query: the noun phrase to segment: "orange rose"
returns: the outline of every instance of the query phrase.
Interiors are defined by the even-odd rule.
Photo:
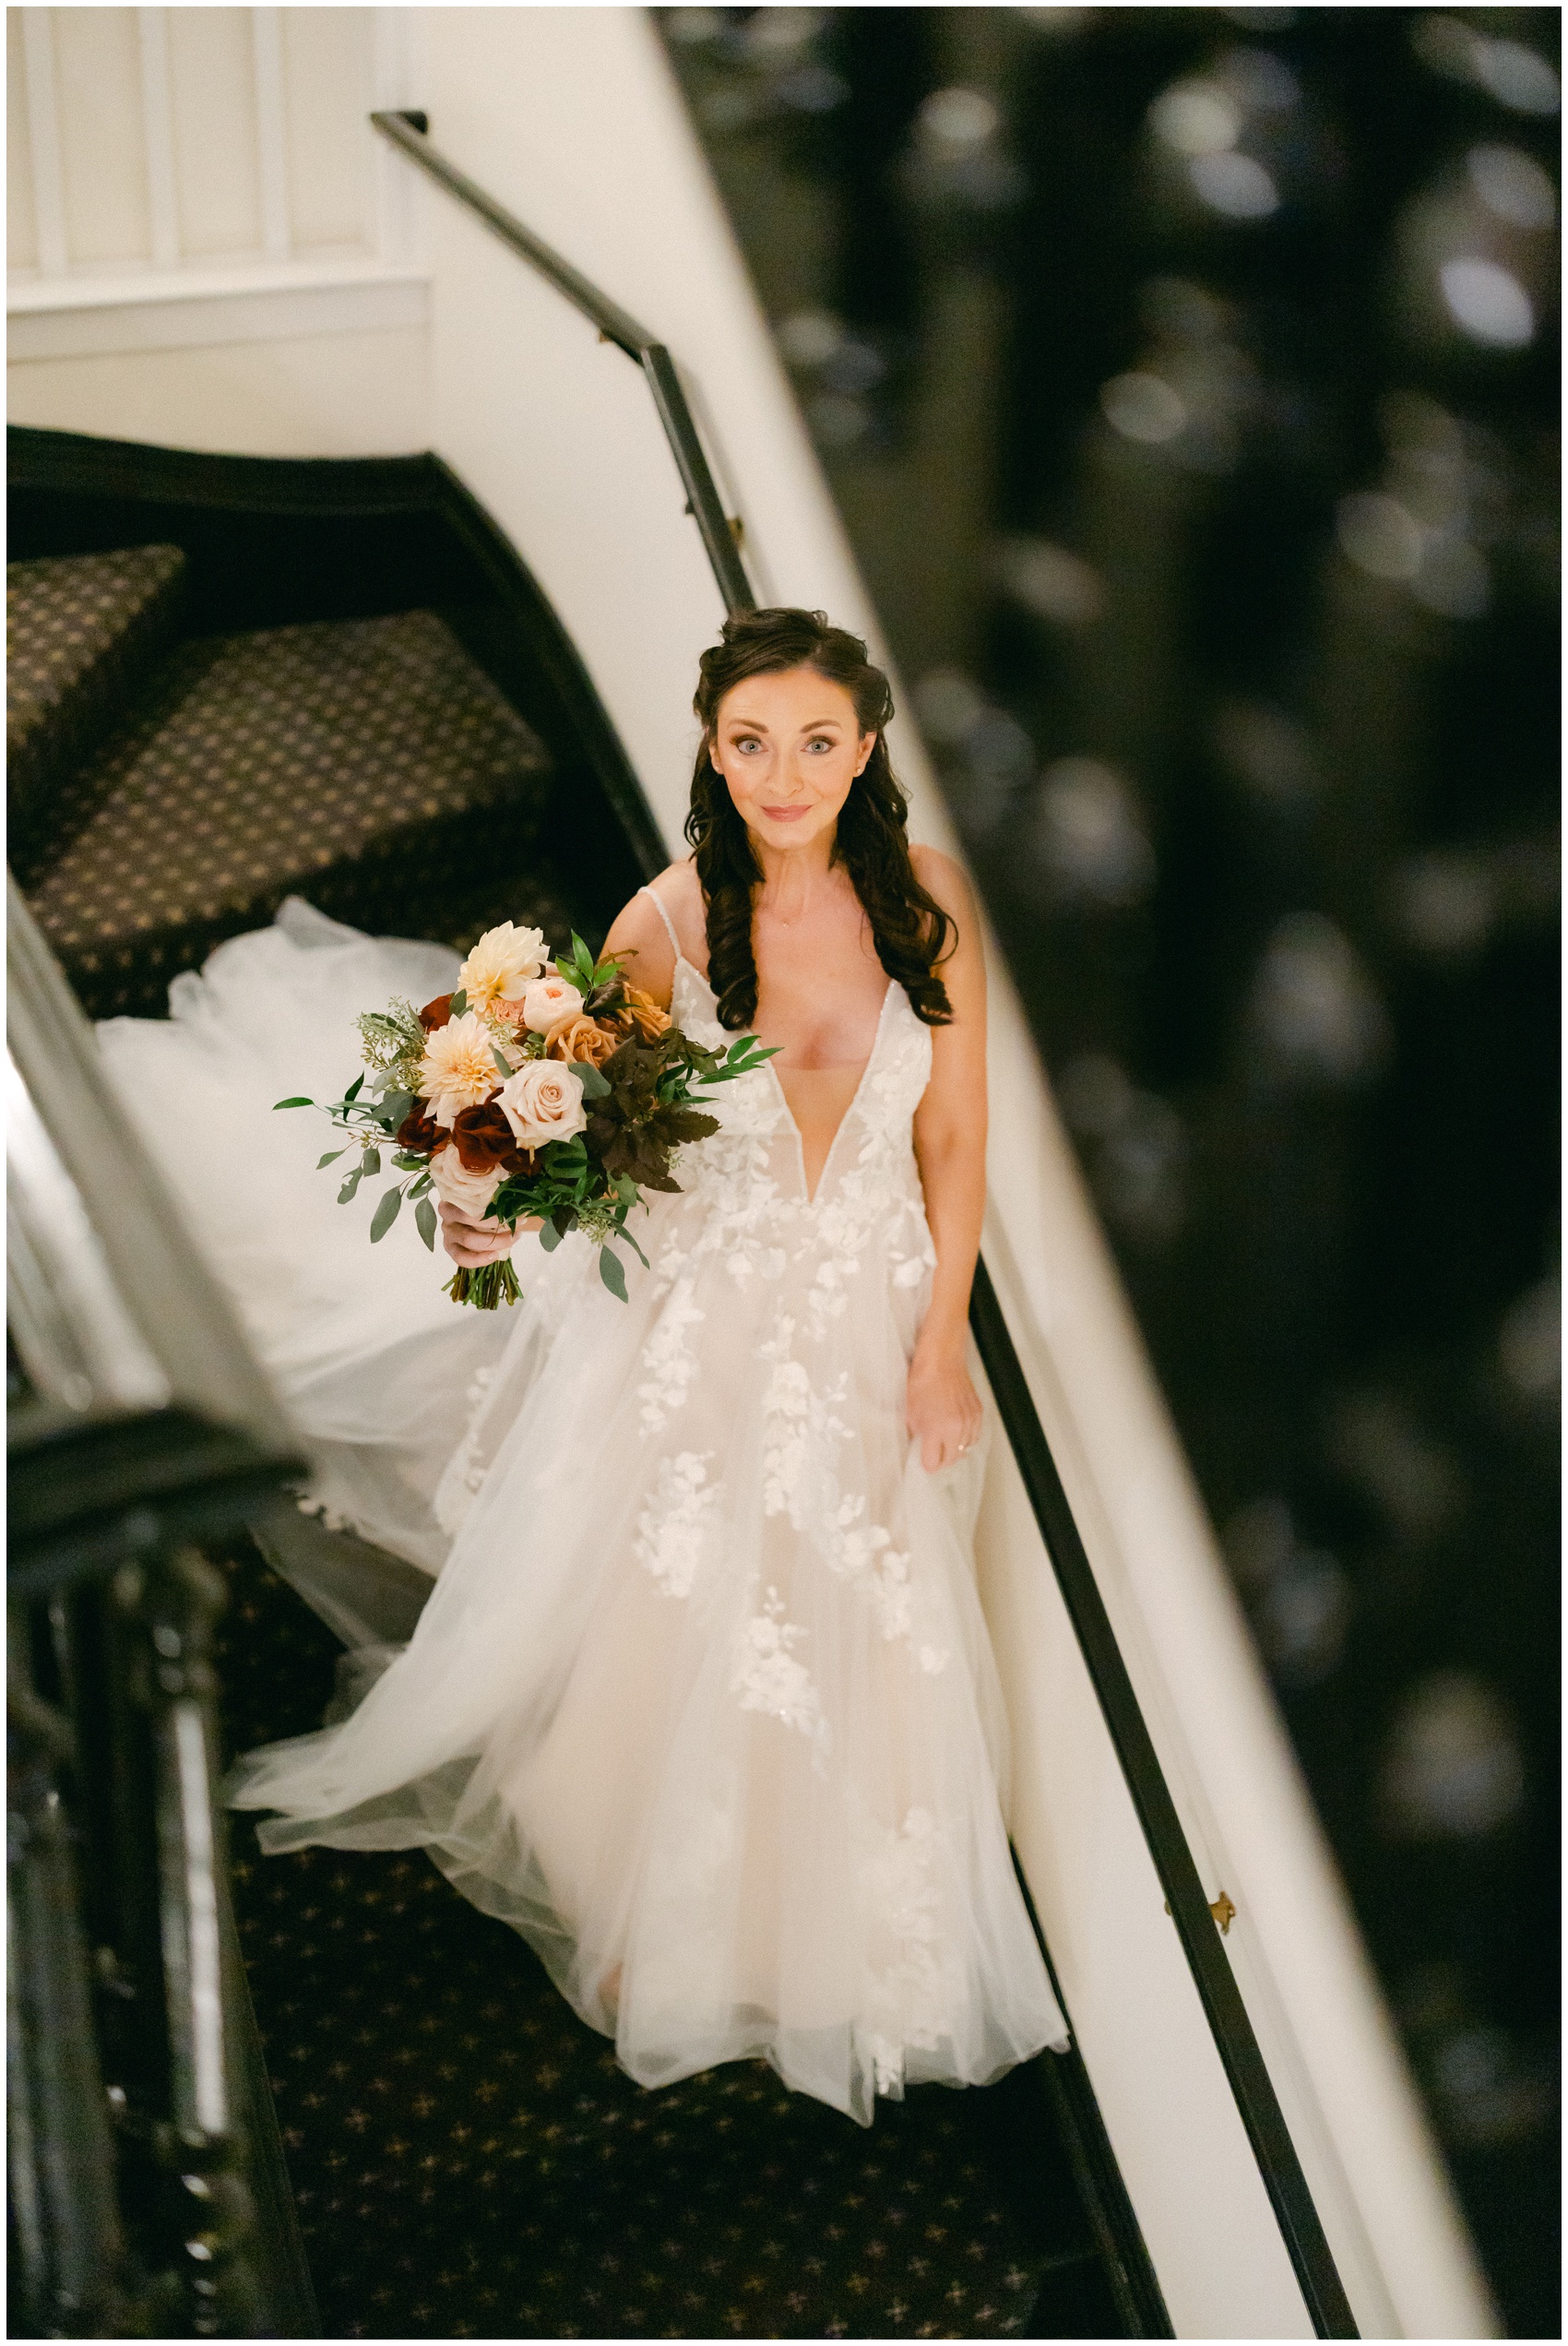
[[[567,1018],[550,1030],[546,1044],[546,1055],[564,1062],[584,1061],[596,1066],[601,1066],[619,1046],[624,1038],[621,1033],[585,1016],[578,1015]]]
[[[615,1015],[623,1029],[623,1033],[635,1031],[643,1042],[651,1042],[671,1027],[671,1019],[652,996],[629,985],[624,985],[623,1004]]]

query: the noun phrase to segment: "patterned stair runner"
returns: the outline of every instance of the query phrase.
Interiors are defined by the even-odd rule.
[[[232,1820],[232,1848],[241,1935],[326,2335],[336,2337],[1096,2337],[1119,2335],[1110,2292],[1039,2076],[1025,2068],[985,2091],[917,2088],[902,2104],[881,2102],[870,2132],[783,2086],[763,2063],[733,2064],[650,2093],[622,2074],[606,2042],[577,2021],[518,1937],[468,1905],[422,1854],[310,1852],[270,1859],[256,1853],[249,1818]],[[232,1750],[315,1727],[331,1692],[338,1647],[328,1632],[246,1543],[221,1560],[232,1590],[218,1660]]]
[[[90,1015],[160,1014],[172,975],[196,967],[221,938],[266,923],[291,892],[358,926],[465,942],[493,916],[534,921],[562,945],[569,924],[530,851],[548,800],[552,767],[545,747],[434,613],[416,611],[367,619],[313,623],[180,644],[95,749],[73,765],[56,749],[30,821],[21,828],[21,875],[43,932]],[[85,741],[89,730],[78,714],[111,668],[122,688],[127,678],[104,651],[56,693],[48,724],[27,713],[44,703],[26,676],[44,674],[47,631],[37,618],[42,574],[58,599],[74,578],[81,604],[108,608],[111,564],[131,565],[132,556],[98,556],[13,566],[13,625],[22,644],[21,713],[33,739]],[[138,549],[146,581],[172,549]],[[121,577],[116,625],[129,609],[132,580]]]
[[[60,787],[119,720],[122,712],[174,638],[184,602],[186,558],[177,546],[152,545],[117,552],[19,562],[7,567],[7,788],[10,861],[20,875],[60,837]]]

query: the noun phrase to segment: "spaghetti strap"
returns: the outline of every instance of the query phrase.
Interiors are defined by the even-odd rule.
[[[651,887],[643,884],[636,892],[648,895],[658,910],[666,930],[673,951],[678,960],[683,958],[682,949],[675,928],[665,906]]]

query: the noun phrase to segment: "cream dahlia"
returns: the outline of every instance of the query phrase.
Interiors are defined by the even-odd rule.
[[[418,1072],[420,1092],[427,1101],[432,1120],[448,1129],[463,1109],[482,1103],[496,1090],[502,1076],[496,1065],[490,1028],[476,1012],[469,1011],[441,1027],[428,1037]]]
[[[545,965],[546,954],[542,933],[535,928],[519,929],[509,921],[490,929],[481,936],[461,967],[458,982],[470,1007],[483,1010],[521,996],[526,985],[537,977]]]

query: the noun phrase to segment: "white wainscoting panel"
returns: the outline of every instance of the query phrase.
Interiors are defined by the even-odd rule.
[[[345,414],[362,416],[369,442],[387,449],[425,444],[428,289],[420,252],[422,190],[369,125],[372,108],[412,102],[412,10],[308,6],[298,7],[15,8],[8,12],[9,411],[13,420],[120,436],[140,436],[149,411],[161,418],[148,436],[176,445],[291,449],[291,433],[325,453],[341,442]],[[158,408],[168,369],[148,365],[155,352],[240,351],[270,341],[319,342],[333,336],[358,338],[360,385],[341,414],[312,398],[298,367],[232,361],[199,371],[220,407],[175,425]],[[403,353],[393,382],[375,377],[392,337]],[[339,396],[356,375],[348,357],[327,370]]]

